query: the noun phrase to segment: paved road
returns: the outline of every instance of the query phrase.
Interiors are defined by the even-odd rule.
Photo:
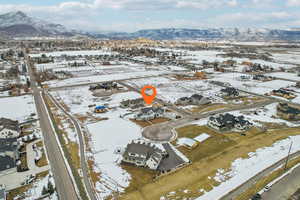
[[[286,200],[294,194],[300,187],[300,166],[296,168],[291,172],[279,181],[273,185],[269,191],[262,194],[262,199],[267,200]]]
[[[234,199],[241,194],[251,187],[258,181],[272,172],[279,167],[284,165],[286,161],[286,158],[283,158],[283,159],[274,164],[268,168],[260,172],[254,176],[246,182],[228,193],[229,194],[224,195],[220,200],[230,200]],[[288,180],[283,184],[288,184],[286,185],[280,185],[273,188],[272,186],[272,190],[274,192],[269,191],[269,192],[263,194],[264,200],[277,200],[282,199],[286,200],[288,198],[276,198],[277,196],[280,197],[282,195],[279,195],[282,191],[284,195],[285,193],[285,189],[289,187]],[[296,158],[300,156],[300,152],[296,152],[296,153],[290,155],[289,159]],[[299,180],[300,176],[300,167],[297,171],[298,175],[297,174],[298,179],[295,176],[295,181],[298,180],[298,181],[297,185],[299,186],[300,184]],[[295,188],[294,192],[288,191],[289,195],[288,197],[292,195],[299,187],[296,188]],[[270,196],[266,195],[270,192]],[[278,191],[275,190],[278,189]]]
[[[58,103],[55,98],[54,98],[49,94],[47,94],[53,101],[60,110],[64,112],[73,123],[75,126],[76,132],[78,136],[79,140],[80,150],[80,158],[81,168],[83,175],[84,184],[89,195],[90,199],[95,200],[97,199],[95,195],[95,192],[91,184],[89,177],[89,171],[85,155],[85,150],[83,134],[81,130],[80,126],[77,120],[61,106],[62,105]]]
[[[37,84],[31,67],[28,65],[31,82],[31,87],[33,91],[33,94],[35,101],[37,112],[40,119],[40,124],[42,131],[44,139],[44,143],[46,147],[49,161],[50,163],[52,174],[53,172],[56,187],[60,200],[77,200],[82,199],[76,195],[76,187],[73,183],[72,178],[65,163],[64,158],[61,151],[57,140],[56,139],[55,132],[51,124],[52,123],[49,118],[47,109],[44,104],[42,95],[40,93],[39,89],[37,88]]]
[[[251,105],[242,105],[234,108],[224,109],[216,111],[208,112],[204,114],[200,113],[189,116],[182,119],[174,120],[167,122],[159,124],[152,125],[144,128],[142,132],[143,137],[153,141],[166,142],[170,141],[176,137],[174,129],[185,125],[194,121],[196,121],[203,118],[206,118],[212,115],[239,110],[256,108],[257,107],[261,107],[269,104],[275,102],[272,100],[269,101],[261,102]]]

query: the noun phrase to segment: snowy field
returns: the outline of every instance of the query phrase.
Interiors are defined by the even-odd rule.
[[[273,56],[274,59],[279,61],[284,62],[296,64],[300,64],[300,52],[298,48],[298,51],[288,51],[290,52],[280,54],[274,53]]]
[[[76,84],[86,84],[98,82],[107,81],[119,80],[126,79],[141,77],[155,76],[160,75],[167,73],[167,71],[142,71],[144,72],[140,72],[124,73],[119,74],[99,75],[89,76],[83,77],[73,78],[62,80],[61,81],[55,80],[44,82],[44,84],[48,84],[50,88],[51,87],[55,87],[70,86]]]
[[[0,112],[0,117],[11,118],[9,119],[18,120],[21,122],[27,119],[32,113],[36,113],[36,109],[33,96],[29,95],[24,95],[26,96],[10,97],[4,98],[0,98],[0,103],[1,107]]]
[[[210,98],[216,103],[220,103],[225,102],[219,96],[219,90],[222,88],[211,84],[204,80],[181,81],[172,80],[168,78],[164,77],[152,77],[154,78],[140,79],[129,81],[126,82],[134,87],[141,88],[146,85],[151,85],[157,88],[157,97],[167,102],[173,103],[177,100],[182,97],[189,97],[194,94],[200,94],[206,97]]]
[[[213,78],[209,80],[211,80],[224,82],[229,83],[234,87],[243,90],[263,95],[264,94],[270,92],[275,89],[279,89],[283,87],[287,87],[295,85],[295,83],[290,81],[279,80],[275,80],[264,82],[253,80],[244,81],[240,80],[240,76],[244,75],[246,74],[238,73],[221,73],[223,74],[218,74]]]
[[[111,52],[102,50],[84,50],[80,51],[60,51],[44,53],[34,54],[29,54],[30,57],[40,57],[44,54],[49,57],[50,56],[54,57],[58,57],[63,55],[72,56],[85,56],[102,55],[108,55],[112,54]]]
[[[275,73],[270,73],[266,75],[271,76],[273,76],[274,77],[288,79],[296,81],[300,81],[300,76],[296,76],[298,75],[295,73],[282,72],[279,72]]]
[[[141,138],[141,128],[126,118],[120,118],[120,116],[129,112],[124,109],[118,108],[121,101],[128,99],[133,99],[140,98],[140,94],[134,92],[118,93],[104,99],[100,97],[94,97],[87,87],[79,87],[66,90],[56,91],[51,93],[58,99],[61,99],[69,106],[72,113],[75,114],[85,114],[93,111],[87,106],[91,104],[102,105],[106,105],[110,108],[107,113],[97,114],[93,114],[93,115],[104,118],[108,117],[108,120],[100,121],[96,123],[88,124],[86,126],[92,137],[91,145],[92,149],[92,155],[95,159],[95,170],[101,173],[101,181],[96,184],[97,190],[101,192],[98,194],[102,200],[103,199],[108,196],[114,191],[122,192],[129,185],[130,175],[119,166],[121,156],[114,152],[119,148],[124,148],[131,140]]]
[[[219,169],[214,179],[220,183],[220,185],[215,187],[210,191],[196,199],[198,200],[219,199],[230,191],[234,189],[242,184],[254,176],[258,173],[269,167],[278,161],[286,157],[288,153],[291,142],[293,142],[291,153],[296,152],[300,150],[300,136],[292,136],[286,139],[276,142],[273,146],[257,149],[256,152],[249,152],[249,158],[243,159],[244,158],[239,158],[232,162],[230,171],[226,173],[224,169]],[[200,191],[204,191],[202,188]]]

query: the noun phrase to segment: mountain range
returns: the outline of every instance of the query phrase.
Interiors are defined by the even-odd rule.
[[[109,39],[132,39],[141,37],[146,38],[160,40],[187,39],[216,40],[224,40],[251,41],[268,41],[272,40],[295,41],[300,41],[300,29],[290,29],[286,30],[278,29],[268,29],[260,28],[262,29],[244,28],[218,28],[196,29],[174,28],[151,29],[141,30],[131,33],[124,32],[94,33],[93,32],[71,31],[62,25],[48,22],[43,20],[31,17],[20,11],[16,11],[0,15],[0,35],[12,37],[56,36],[60,36],[69,37],[77,35],[86,36],[94,38]]]

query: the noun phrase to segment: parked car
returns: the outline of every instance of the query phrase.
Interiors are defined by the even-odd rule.
[[[269,186],[265,186],[264,188],[264,192],[266,192],[270,190],[272,188]]]
[[[252,196],[251,200],[261,200],[262,198],[260,194],[258,193],[256,194],[253,196]]]

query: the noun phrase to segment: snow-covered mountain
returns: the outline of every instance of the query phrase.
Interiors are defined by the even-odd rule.
[[[214,28],[196,29],[174,28],[150,29],[137,31],[132,33],[122,32],[113,32],[91,33],[80,31],[68,31],[63,25],[51,23],[46,21],[27,16],[26,14],[20,11],[12,12],[0,15],[0,35],[6,35],[14,37],[17,36],[72,36],[77,35],[97,38],[114,39],[130,39],[143,37],[146,38],[160,40],[185,39],[217,40],[255,41],[266,41],[275,40],[296,41],[300,41],[300,29],[295,28],[287,30],[275,29],[268,29],[260,28],[262,29],[246,28]]]
[[[63,25],[57,24],[52,23],[31,17],[28,16],[24,13],[20,11],[15,11],[17,12],[11,12],[4,14],[0,15],[0,31],[5,33],[9,35],[18,36],[37,36],[58,35],[64,35],[68,34],[68,31]]]
[[[95,37],[105,37],[119,39],[128,39],[141,37],[160,40],[181,39],[192,39],[215,40],[221,40],[225,39],[227,40],[250,41],[255,41],[278,40],[290,40],[294,41],[296,40],[300,41],[300,30],[286,30],[268,29],[238,28],[217,28],[199,29],[195,29],[168,28],[164,29],[151,29],[136,31],[138,32],[128,33],[124,32],[100,34],[94,34]]]

